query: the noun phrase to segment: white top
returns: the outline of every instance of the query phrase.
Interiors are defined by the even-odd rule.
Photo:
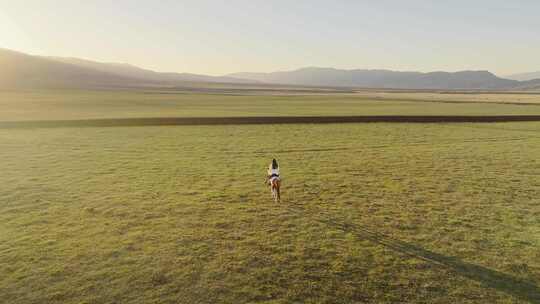
[[[269,175],[273,175],[274,174],[279,175],[279,168],[277,169],[269,169],[268,172]]]

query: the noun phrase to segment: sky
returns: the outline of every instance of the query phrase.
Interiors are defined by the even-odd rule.
[[[468,0],[440,1],[414,0],[402,1],[380,0],[293,1],[265,0],[194,1],[82,0],[28,0],[22,1],[0,0],[0,47],[37,55],[76,57],[108,62],[128,63],[158,71],[220,75],[236,72],[267,72],[312,66],[351,69],[355,68],[427,71],[489,70],[499,75],[506,75],[523,72],[540,71],[540,0]]]

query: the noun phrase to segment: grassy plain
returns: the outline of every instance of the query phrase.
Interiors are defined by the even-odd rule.
[[[540,137],[540,123],[464,124],[374,124],[99,128],[67,129],[0,130],[0,303],[404,303],[540,303]],[[265,165],[273,157],[279,158],[283,176],[283,203],[274,204],[263,182]],[[199,115],[206,107],[193,104],[191,112],[176,112],[176,100],[158,110],[151,106],[156,96],[136,102],[151,115]],[[82,98],[77,106],[86,105],[92,115],[114,115],[91,104],[102,97]],[[204,106],[220,102],[218,97],[207,96],[200,101]],[[313,111],[330,108],[330,101],[320,100],[321,105],[314,104]],[[252,97],[222,97],[239,99],[238,106],[254,102]],[[278,96],[270,102],[283,103],[287,113],[296,111]],[[113,106],[101,106],[128,116],[119,103]],[[235,111],[252,115],[259,113],[268,100],[254,110]],[[75,115],[69,110],[65,113],[50,111],[50,115]],[[211,115],[230,113],[212,108]],[[170,96],[164,94],[162,104],[168,104]],[[351,107],[351,111],[364,111],[366,107]],[[339,103],[357,102],[344,97]],[[3,119],[12,117],[0,111]]]
[[[446,92],[412,91],[358,91],[355,95],[360,97],[383,100],[427,101],[434,102],[457,103],[479,103],[502,104],[521,104],[540,105],[540,92],[529,92],[525,91],[519,92],[460,92],[450,91]]]
[[[109,118],[158,117],[203,117],[262,116],[378,115],[540,115],[540,95],[506,94],[468,94],[398,93],[363,92],[354,94],[333,94],[279,95],[273,93],[255,95],[197,94],[187,92],[150,90],[146,91],[57,91],[6,91],[0,92],[0,121]],[[508,104],[527,97],[528,102],[539,105],[524,105]],[[487,105],[485,98],[490,101]]]

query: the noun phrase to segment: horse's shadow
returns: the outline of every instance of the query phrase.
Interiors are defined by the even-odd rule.
[[[342,223],[326,219],[319,219],[319,221],[338,229],[354,235],[360,239],[365,239],[384,246],[388,248],[411,257],[423,260],[433,265],[446,268],[457,273],[462,276],[478,282],[487,287],[495,289],[525,301],[533,303],[540,303],[540,287],[535,284],[502,272],[462,261],[457,258],[447,256],[433,252],[412,244],[397,240],[382,234],[362,228],[352,224]]]

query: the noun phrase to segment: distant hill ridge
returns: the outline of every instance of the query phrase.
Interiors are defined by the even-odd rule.
[[[311,67],[290,71],[267,73],[237,73],[226,75],[228,76],[255,80],[267,83],[280,84],[310,85],[317,86],[342,86],[372,88],[416,89],[506,89],[521,88],[527,84],[519,81],[501,78],[487,71],[463,71],[451,73],[449,72],[431,72],[427,73],[415,72],[402,72],[386,70],[369,70],[363,69],[343,70],[331,68],[324,68]]]
[[[257,82],[252,80],[243,80],[230,77],[221,77],[182,73],[160,73],[127,64],[115,63],[103,63],[75,58],[49,57],[35,56],[0,48],[0,88],[8,89],[23,88],[114,88],[137,87],[170,87],[194,82],[211,83],[252,83]]]
[[[102,88],[145,87],[166,87],[185,86],[194,83],[229,83],[250,85],[259,83],[310,86],[368,88],[417,89],[466,90],[482,89],[487,90],[540,90],[540,79],[521,81],[501,78],[487,71],[435,72],[426,73],[416,72],[401,72],[386,70],[370,70],[360,69],[344,70],[329,68],[308,67],[292,71],[265,73],[236,73],[223,76],[212,76],[184,73],[171,73],[157,72],[127,64],[117,63],[105,63],[75,58],[35,56],[0,48],[0,88],[6,89],[21,88]]]
[[[94,69],[100,71],[137,79],[141,79],[173,84],[180,82],[207,82],[230,83],[255,83],[256,81],[224,76],[211,76],[187,73],[156,72],[154,71],[123,63],[102,63],[83,59],[63,57],[42,57],[56,61]]]
[[[35,56],[25,54],[4,49],[0,49],[0,88],[8,89],[19,88],[87,88],[125,86],[138,86],[150,84],[149,82],[87,68],[71,64],[63,63]]]
[[[540,79],[540,71],[536,72],[534,72],[515,74],[506,76],[505,78],[514,80],[523,81],[527,81]]]

